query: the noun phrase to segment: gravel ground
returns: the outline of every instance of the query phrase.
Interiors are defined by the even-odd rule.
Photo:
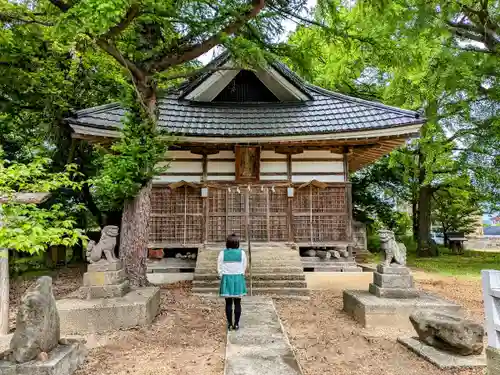
[[[190,294],[190,283],[176,283],[170,287],[161,290],[161,300],[160,313],[151,326],[125,331],[120,331],[99,335],[92,335],[85,337],[90,350],[85,365],[73,375],[120,375],[124,374],[145,375],[222,375],[224,366],[225,344],[225,327],[224,308],[221,300],[206,300]],[[53,278],[56,299],[62,298],[73,293],[81,286],[82,270],[73,268],[59,271]],[[11,283],[11,303],[10,307],[11,327],[14,329],[17,306],[21,296],[33,280]]]
[[[311,301],[276,301],[278,311],[305,375],[352,375],[356,374],[371,375],[483,375],[484,369],[454,370],[441,370],[430,364],[397,343],[396,338],[401,335],[408,335],[409,332],[391,329],[364,329],[342,312],[342,298],[339,290],[312,291]],[[441,295],[447,299],[456,301],[471,311],[471,317],[481,322],[482,313],[480,280],[473,281],[451,278],[440,280],[432,279],[419,281],[419,287]]]
[[[119,375],[123,374],[154,375],[223,375],[225,343],[224,315],[221,301],[202,299],[190,294],[190,283],[179,283],[162,290],[161,311],[152,326],[136,329],[86,337],[90,352],[85,365],[74,375]],[[278,311],[305,375],[423,375],[483,375],[483,370],[442,371],[438,369],[401,346],[394,340],[400,335],[407,335],[408,332],[393,330],[371,330],[363,329],[342,312],[341,288],[313,291],[311,301],[298,301],[276,300]],[[483,317],[480,279],[473,280],[429,275],[429,279],[419,276],[418,287],[460,303],[470,312],[470,317],[481,322]],[[54,291],[57,298],[61,298],[75,291],[81,284],[82,270],[73,268],[60,271],[54,278]],[[13,319],[20,295],[31,282],[25,281],[20,283],[13,283],[11,290],[11,316]]]
[[[145,375],[219,375],[223,374],[225,346],[225,330],[222,305],[219,301],[211,300],[204,300],[190,294],[188,283],[179,284],[167,289],[162,289],[161,302],[161,311],[152,326],[128,331],[121,331],[106,335],[91,338],[90,346],[97,345],[91,351],[86,363],[75,375],[120,375],[124,374]]]

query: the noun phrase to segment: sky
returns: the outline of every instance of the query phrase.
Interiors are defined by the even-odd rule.
[[[294,31],[297,25],[294,21],[286,19],[283,23],[285,29],[283,33],[282,38],[284,38]],[[217,54],[217,47],[216,47],[198,58],[203,64],[208,64]],[[307,5],[306,5],[309,10],[315,6],[318,0],[307,0]],[[307,16],[307,10],[300,14],[303,16]]]

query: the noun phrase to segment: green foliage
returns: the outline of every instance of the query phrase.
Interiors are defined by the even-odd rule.
[[[415,267],[428,272],[434,272],[448,276],[468,277],[477,278],[481,278],[481,270],[486,269],[500,269],[500,253],[473,251],[467,251],[462,255],[452,254],[448,249],[442,250],[439,258],[417,258],[414,253],[409,253],[407,259],[407,264],[412,267]]]
[[[467,233],[473,233],[476,228],[478,217],[482,217],[482,212],[473,187],[469,184],[464,186],[456,183],[453,188],[439,191],[434,194],[433,217],[433,221],[439,224],[444,233],[456,231]]]
[[[450,2],[414,0],[409,1],[393,0],[381,7],[379,2],[362,1],[347,5],[339,1],[331,1],[329,8],[320,3],[316,10],[316,19],[329,28],[314,27],[302,28],[291,36],[290,43],[303,51],[308,60],[308,76],[318,85],[353,95],[415,110],[423,110],[428,121],[422,130],[420,139],[412,141],[385,160],[353,175],[353,201],[358,217],[381,221],[394,229],[396,220],[390,203],[400,200],[412,203],[414,209],[414,228],[418,230],[419,237],[424,237],[430,226],[429,214],[432,207],[438,205],[441,213],[449,208],[448,216],[454,216],[452,205],[438,204],[434,201],[468,183],[473,187],[475,199],[468,207],[471,215],[480,204],[482,209],[493,210],[500,202],[499,159],[500,139],[498,104],[500,89],[498,78],[499,67],[497,40],[487,40],[489,33],[477,31],[489,28],[478,18],[485,13],[494,30],[498,24],[498,6],[487,2]],[[474,45],[463,43],[463,39],[484,41],[486,49],[482,50]],[[426,238],[421,238],[420,244],[425,245]]]
[[[18,251],[33,254],[44,252],[49,245],[58,245],[71,246],[86,238],[79,229],[75,228],[74,214],[83,209],[81,205],[75,204],[69,209],[60,204],[54,204],[44,207],[31,204],[16,202],[13,195],[17,192],[51,192],[64,187],[76,190],[80,189],[80,185],[72,180],[77,173],[74,165],[68,165],[64,172],[54,173],[48,173],[49,159],[35,157],[32,163],[26,164],[15,162],[10,162],[2,158],[0,153],[0,196],[7,199],[7,203],[2,204],[2,226],[0,226],[0,247],[14,249]]]
[[[162,171],[157,165],[165,155],[169,140],[166,136],[162,138],[152,120],[138,102],[130,99],[130,104],[124,124],[121,138],[112,145],[110,151],[102,150],[104,154],[99,163],[97,176],[92,180],[94,195],[99,206],[104,211],[120,211],[125,201],[133,199],[141,188]]]

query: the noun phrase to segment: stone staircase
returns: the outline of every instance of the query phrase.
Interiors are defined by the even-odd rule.
[[[358,266],[354,258],[350,257],[346,259],[347,258],[335,259],[322,259],[318,257],[301,257],[301,261],[305,272],[362,272],[362,268]]]
[[[252,244],[252,294],[287,298],[308,298],[309,294],[299,252],[291,249],[284,244],[264,243]],[[193,293],[205,295],[217,295],[219,288],[219,281],[217,277],[217,257],[223,245],[217,246],[213,245],[199,250],[193,281]],[[250,295],[250,280],[248,276],[247,281],[247,288]],[[248,253],[246,244],[241,247]]]

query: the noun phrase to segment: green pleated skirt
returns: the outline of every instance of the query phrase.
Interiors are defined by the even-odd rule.
[[[236,275],[222,275],[219,292],[221,297],[231,297],[236,298],[244,296],[247,294],[246,282],[245,278],[243,274],[238,274]]]

